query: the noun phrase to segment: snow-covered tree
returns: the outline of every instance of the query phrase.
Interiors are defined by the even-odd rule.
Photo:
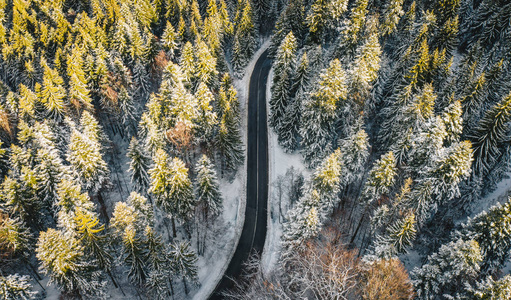
[[[300,134],[302,138],[302,145],[304,148],[304,157],[309,166],[314,166],[332,150],[332,141],[335,137],[335,125],[338,109],[347,96],[347,88],[345,82],[345,74],[339,61],[336,59],[330,63],[329,67],[322,72],[318,86],[307,101],[303,104]]]
[[[96,271],[93,262],[86,260],[83,249],[78,240],[71,236],[67,236],[61,231],[49,228],[47,231],[41,232],[37,243],[36,256],[41,261],[41,270],[50,277],[50,283],[55,283],[64,292],[81,296],[96,295],[101,294],[105,284],[100,281],[100,273]]]
[[[31,280],[29,276],[25,275],[13,274],[15,275],[8,275],[5,277],[0,274],[0,295],[2,299],[9,300],[26,300],[35,299],[37,292],[32,290],[32,286],[30,283]]]
[[[146,192],[149,187],[149,177],[148,172],[150,161],[150,157],[148,157],[144,150],[137,139],[133,137],[130,142],[127,153],[127,157],[130,159],[129,166],[129,170],[131,173],[131,181],[134,185],[136,190],[143,193]]]
[[[467,240],[459,239],[441,246],[439,250],[428,257],[428,261],[420,268],[415,268],[412,274],[414,279],[413,283],[415,287],[418,299],[423,299],[434,300],[437,296],[446,295],[455,296],[456,291],[461,287],[475,279],[478,274],[480,268],[479,266],[482,260],[480,248],[477,242],[473,240]]]
[[[478,242],[481,250],[483,260],[481,266],[482,271],[487,272],[501,268],[509,257],[509,252],[511,248],[511,239],[508,233],[511,229],[511,202],[508,201],[502,205],[498,205],[490,208],[488,212],[484,212],[471,219],[465,224],[460,232],[454,235],[466,239],[471,238]]]
[[[182,278],[186,295],[189,291],[188,288],[187,281],[191,281],[194,285],[198,280],[198,270],[196,265],[197,261],[197,257],[195,252],[190,248],[190,244],[187,242],[179,242],[171,245],[171,247],[168,253],[171,259],[171,263],[173,268],[177,274],[179,274]]]
[[[292,72],[293,72],[296,56],[296,39],[291,31],[284,39],[277,52],[273,66],[274,70],[274,75],[272,89],[272,96],[270,100],[270,114],[269,123],[276,131],[281,140],[282,132],[281,128],[286,110],[289,109],[290,96],[291,80],[293,76]]]

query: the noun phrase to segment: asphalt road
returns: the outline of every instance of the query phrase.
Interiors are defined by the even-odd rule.
[[[234,287],[233,279],[238,278],[241,273],[243,264],[254,250],[262,254],[266,236],[267,221],[268,179],[268,143],[266,107],[266,90],[268,74],[271,67],[271,63],[265,50],[257,61],[250,79],[248,106],[247,160],[247,200],[244,224],[238,245],[225,273],[209,300],[223,299],[221,292]]]

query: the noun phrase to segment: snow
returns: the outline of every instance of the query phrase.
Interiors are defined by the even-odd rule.
[[[270,127],[268,133],[268,162],[269,166],[268,217],[268,224],[265,244],[261,258],[261,265],[263,273],[267,274],[271,273],[278,264],[278,260],[280,256],[281,245],[282,225],[287,211],[290,207],[288,193],[284,192],[281,204],[283,216],[279,215],[279,199],[276,187],[279,176],[284,176],[288,170],[292,167],[299,173],[301,172],[306,177],[309,172],[305,167],[300,153],[286,153],[282,147],[278,144],[277,135]],[[273,67],[269,73],[266,92],[267,108],[271,97],[271,84],[273,76]],[[269,115],[269,109],[267,109],[267,115]]]

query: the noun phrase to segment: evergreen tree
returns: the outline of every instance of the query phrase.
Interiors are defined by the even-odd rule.
[[[42,86],[38,83],[36,84],[35,89],[40,101],[44,106],[47,113],[49,117],[59,122],[63,117],[66,109],[66,105],[64,101],[66,96],[66,92],[63,86],[64,81],[57,71],[53,70],[49,66],[45,64],[44,67],[43,83]]]
[[[490,276],[480,283],[477,283],[476,287],[470,289],[469,293],[471,297],[470,299],[484,300],[488,300],[509,299],[511,296],[511,275],[506,275],[498,280],[494,279]]]
[[[392,151],[390,151],[384,155],[377,161],[374,164],[370,172],[363,191],[363,195],[368,204],[378,200],[382,195],[388,193],[390,189],[394,184],[396,179],[397,171],[395,158]]]
[[[474,171],[476,175],[485,176],[491,172],[494,167],[501,162],[501,160],[507,148],[503,145],[509,138],[509,123],[511,120],[511,93],[486,112],[485,116],[481,119],[477,127],[472,134],[471,137],[474,147],[474,156],[475,160],[474,165]]]
[[[500,269],[508,258],[511,247],[511,240],[508,233],[511,228],[511,219],[510,215],[511,207],[511,203],[509,200],[502,205],[498,205],[490,208],[488,212],[481,213],[463,225],[463,229],[455,236],[465,239],[471,238],[478,242],[480,246],[483,259],[481,267],[482,271],[487,272]]]
[[[477,242],[473,240],[465,241],[460,239],[441,246],[438,251],[428,257],[428,262],[420,268],[415,268],[412,274],[414,278],[413,282],[419,299],[436,299],[437,295],[448,295],[452,297],[458,287],[464,286],[464,284],[468,283],[476,277],[479,271],[479,265],[482,259],[479,246]]]
[[[338,107],[343,105],[341,102],[346,99],[347,93],[347,89],[345,83],[345,74],[338,59],[334,59],[330,64],[328,68],[322,72],[318,86],[309,99],[303,105],[300,133],[302,140],[302,145],[304,148],[304,156],[305,160],[309,166],[315,166],[331,149],[332,145],[332,141],[335,137],[335,132],[334,128],[337,115]]]
[[[22,276],[18,274],[10,275],[5,277],[0,275],[0,295],[2,299],[9,300],[15,300],[17,299],[22,300],[26,300],[35,299],[38,292],[32,291],[32,286],[30,283],[31,280],[29,276]]]
[[[195,206],[193,195],[193,190],[191,182],[188,176],[188,170],[180,159],[174,158],[171,163],[167,154],[163,150],[159,149],[153,158],[154,166],[149,172],[151,180],[151,185],[149,190],[156,198],[156,205],[160,207],[171,217],[173,228],[173,235],[176,236],[175,219],[177,217],[184,221],[189,220]]]
[[[95,269],[93,263],[85,259],[83,249],[78,240],[73,237],[67,236],[61,231],[49,228],[47,231],[41,233],[37,242],[36,255],[41,262],[41,270],[50,277],[50,283],[56,283],[64,292],[80,296],[95,295],[101,294],[104,284],[100,282],[99,274]]]
[[[254,17],[251,5],[251,1],[247,0],[240,0],[238,6],[237,17],[235,21],[235,32],[233,50],[232,62],[234,69],[237,74],[241,74],[242,70],[248,63],[255,51],[256,45],[256,33],[254,25]]]
[[[342,166],[341,165],[341,159],[342,155],[340,150],[336,150],[326,158],[316,170],[312,177],[312,188],[318,192],[320,196],[319,210],[318,213],[321,213],[324,219],[329,214],[336,205],[338,201],[338,195],[340,186]]]
[[[331,28],[335,28],[337,22],[343,14],[347,11],[348,1],[344,0],[315,0],[311,7],[306,20],[308,25],[309,29],[314,41],[320,42],[325,35],[326,31],[330,30]]]
[[[101,148],[98,141],[94,139],[94,135],[87,135],[73,128],[71,135],[67,158],[75,172],[77,173],[84,188],[94,194],[98,192],[103,186],[109,182],[109,171],[106,162],[102,159]]]
[[[137,191],[142,193],[146,192],[149,187],[149,177],[148,172],[150,161],[150,157],[147,156],[143,150],[137,139],[133,137],[128,148],[127,157],[130,158],[129,166],[129,170],[131,173],[131,181]]]
[[[2,214],[0,217],[0,252],[5,259],[13,258],[19,254],[26,254],[29,249],[32,236],[29,230],[23,222],[18,218],[11,218],[7,216]]]
[[[199,39],[196,43],[195,55],[196,55],[195,77],[201,82],[211,85],[215,80],[218,74],[217,67],[217,59],[212,52],[206,43]]]
[[[108,253],[107,242],[108,237],[103,232],[105,228],[104,225],[99,225],[99,221],[93,213],[78,208],[75,212],[75,217],[77,233],[77,237],[84,247],[86,251],[90,253],[95,259],[99,268],[103,269],[112,276],[110,272],[112,260],[112,256]]]
[[[209,143],[213,138],[214,131],[218,123],[218,118],[216,112],[213,111],[212,105],[215,101],[214,95],[213,95],[204,82],[201,82],[198,87],[195,97],[199,104],[199,111],[197,121],[196,119],[197,124],[195,136],[197,137],[198,141],[203,142]]]
[[[217,216],[222,210],[222,197],[219,188],[218,180],[213,165],[207,156],[203,155],[196,165],[197,175],[196,183],[197,181],[197,201],[199,209],[202,211],[204,219],[208,224],[209,218]]]
[[[398,24],[401,17],[404,13],[403,8],[403,0],[399,0],[397,1],[388,1],[385,6],[384,10],[381,16],[381,22],[380,22],[382,29],[381,35],[386,36],[392,34],[396,29]]]
[[[272,96],[270,100],[270,115],[269,124],[274,127],[280,139],[282,139],[282,132],[281,128],[285,113],[288,108],[289,103],[292,74],[295,62],[296,40],[292,32],[290,32],[283,41],[278,50],[273,67],[274,69],[274,75],[272,89]]]
[[[187,242],[180,242],[171,245],[171,248],[168,254],[171,259],[173,268],[177,274],[181,275],[185,289],[185,293],[188,294],[189,290],[188,289],[187,280],[191,281],[192,283],[196,283],[198,280],[196,262],[197,264],[197,257],[194,251],[190,248],[190,244]]]

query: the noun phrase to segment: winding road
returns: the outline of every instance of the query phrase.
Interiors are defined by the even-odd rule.
[[[243,264],[252,252],[262,253],[266,237],[267,223],[268,177],[268,140],[266,106],[266,96],[267,80],[271,64],[267,50],[258,58],[250,79],[248,105],[247,161],[247,190],[245,220],[238,245],[226,271],[209,300],[223,299],[221,292],[234,287],[234,281],[241,273]]]

